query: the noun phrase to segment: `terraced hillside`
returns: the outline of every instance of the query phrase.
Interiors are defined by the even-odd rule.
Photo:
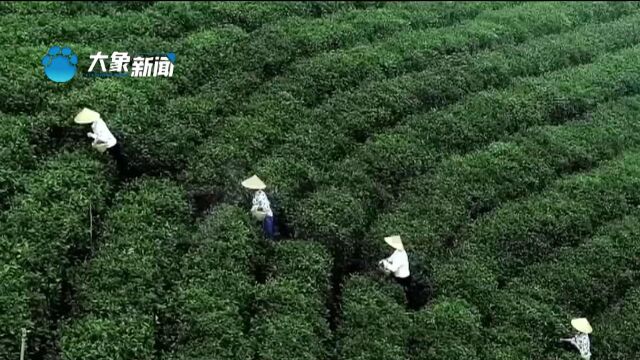
[[[355,2],[0,2],[0,233],[0,359],[19,359],[22,329],[27,329],[26,360],[338,360],[579,359],[579,354],[564,349],[557,339],[571,335],[570,318],[587,317],[593,325],[593,360],[640,360],[640,114],[640,2]],[[175,52],[173,77],[92,77],[81,73],[65,84],[46,79],[41,60],[53,45],[71,47],[85,73],[92,54]],[[121,177],[109,157],[92,150],[85,129],[72,120],[84,106],[98,111],[120,140],[134,170],[132,177]],[[250,194],[239,183],[255,173],[269,185],[267,190],[289,231],[276,242],[265,240],[250,213]],[[377,261],[391,253],[382,237],[401,234],[409,255],[418,301],[409,307],[401,287],[377,269]]]

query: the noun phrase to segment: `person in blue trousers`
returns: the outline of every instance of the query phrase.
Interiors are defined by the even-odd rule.
[[[272,240],[275,240],[275,217],[269,200],[264,190],[266,188],[266,184],[255,175],[242,182],[242,186],[250,190],[255,190],[255,193],[252,202],[251,214],[260,221],[262,221],[262,226],[265,237]]]

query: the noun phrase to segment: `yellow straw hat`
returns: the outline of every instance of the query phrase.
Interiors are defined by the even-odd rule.
[[[394,236],[385,237],[384,239],[386,243],[395,249],[400,250],[404,250],[403,244],[400,235],[396,235]]]
[[[248,189],[255,190],[262,190],[266,188],[266,184],[260,179],[255,175],[247,179],[242,182],[242,186]]]
[[[571,321],[571,325],[577,330],[583,333],[590,334],[591,334],[593,330],[591,326],[586,318],[576,318]]]
[[[87,108],[84,108],[83,110],[78,113],[74,119],[74,122],[78,124],[90,124],[100,119],[100,115],[98,112],[91,110]]]

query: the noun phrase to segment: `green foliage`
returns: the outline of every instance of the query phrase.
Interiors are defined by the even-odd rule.
[[[3,124],[0,130],[0,163],[4,164],[0,170],[0,205],[5,204],[8,200],[15,192],[19,192],[23,187],[23,182],[21,179],[28,170],[32,169],[35,164],[34,150],[29,141],[28,126],[27,128],[28,119],[21,117],[17,117],[5,116],[0,114],[0,120]]]
[[[178,46],[177,53],[181,60],[176,62],[176,70],[175,74],[177,82],[181,91],[195,90],[204,83],[215,80],[220,76],[220,72],[230,66],[234,66],[234,44],[247,41],[248,34],[244,33],[241,29],[231,26],[215,29],[194,33],[184,38]]]
[[[249,341],[244,331],[243,307],[247,305],[241,301],[243,296],[252,291],[250,280],[246,275],[239,274],[233,271],[213,269],[199,278],[183,280],[176,288],[172,304],[175,308],[177,324],[174,330],[177,335],[175,347],[167,359],[251,359],[252,354]]]
[[[556,126],[534,128],[512,138],[510,142],[495,143],[485,149],[462,156],[455,156],[439,164],[429,176],[414,178],[406,187],[393,212],[386,214],[373,229],[374,238],[390,231],[401,231],[415,250],[426,254],[435,260],[447,253],[448,247],[461,241],[467,225],[493,210],[502,203],[542,189],[553,181],[558,175],[589,169],[604,160],[612,158],[626,148],[637,146],[640,142],[640,131],[636,119],[640,111],[640,97],[631,97],[601,105],[593,113],[587,114],[588,121]],[[427,199],[416,197],[416,194],[428,192]]]
[[[446,61],[435,61],[424,71],[382,81],[365,84],[360,90],[340,92],[310,114],[314,121],[298,121],[294,126],[293,133],[306,135],[292,138],[278,152],[291,154],[304,159],[312,159],[316,165],[341,159],[361,142],[384,129],[397,123],[407,116],[417,111],[448,105],[468,94],[492,87],[502,87],[513,84],[521,76],[534,76],[562,68],[590,62],[602,54],[636,44],[640,34],[636,25],[639,19],[638,15],[630,15],[610,23],[585,25],[570,32],[535,38],[520,45],[508,45],[493,51],[484,51],[478,54],[462,53],[447,57]]]
[[[7,257],[17,256],[16,260],[42,278],[42,289],[53,285],[49,281],[59,282],[60,275],[71,259],[67,258],[74,249],[85,249],[91,246],[89,231],[89,209],[90,205],[96,213],[100,211],[110,190],[104,167],[98,162],[82,154],[64,154],[50,160],[25,181],[27,192],[14,198],[11,204],[11,210],[4,214],[2,233],[11,242],[5,247]]]
[[[191,111],[191,103],[183,100],[186,105],[177,117],[177,109],[170,111],[165,108],[173,107],[176,103],[169,103],[165,106],[157,106],[157,102],[164,102],[164,98],[175,92],[175,85],[168,79],[150,78],[146,79],[134,78],[118,78],[114,79],[100,79],[86,87],[72,90],[50,107],[51,115],[38,124],[39,131],[58,127],[64,129],[66,137],[60,146],[76,147],[83,142],[89,149],[90,141],[85,134],[88,128],[73,123],[72,119],[82,108],[87,107],[99,112],[122,145],[133,167],[148,174],[168,174],[187,159],[194,144],[200,141],[202,124],[189,115],[199,112],[199,103],[192,105],[195,109]],[[43,147],[53,147],[50,138],[37,138],[37,143]]]
[[[27,277],[24,271],[19,265],[9,262],[3,261],[2,267],[0,267],[0,335],[0,357],[8,359],[13,357],[20,352],[19,346],[21,338],[21,328],[30,329],[33,325],[30,319],[30,315]],[[6,241],[0,237],[0,241]]]
[[[151,317],[129,312],[122,314],[113,313],[110,317],[106,318],[90,315],[76,321],[71,325],[66,327],[60,343],[64,354],[64,359],[73,360],[95,360],[102,359],[123,360],[135,358],[145,360],[150,360],[154,358],[153,348],[154,344],[154,323]]]
[[[348,257],[355,252],[359,229],[363,228],[366,213],[366,209],[358,205],[358,199],[346,196],[345,192],[338,189],[331,189],[319,193],[299,204],[294,210],[293,217],[297,235],[303,238],[314,236],[331,250],[338,263],[342,265]]]
[[[600,356],[604,359],[617,360],[627,359],[634,356],[640,352],[640,342],[634,331],[640,324],[640,291],[637,287],[631,289],[616,305],[604,313],[596,320],[595,324],[593,345],[594,347],[594,356]]]
[[[78,255],[89,250],[92,246],[90,230],[90,207],[97,215],[102,209],[111,188],[105,170],[101,163],[82,153],[64,153],[45,162],[24,181],[25,192],[14,197],[10,203],[10,209],[3,214],[0,231],[3,264],[17,272],[18,277],[7,284],[12,290],[6,294],[16,299],[16,318],[8,324],[34,323],[30,337],[30,353],[36,353],[52,343],[52,334],[47,327],[55,323],[64,301],[62,294],[64,284],[69,280],[69,268],[78,262]],[[4,330],[15,335],[17,328],[2,328],[1,338],[6,336]],[[25,318],[24,299],[28,299],[29,316]],[[22,295],[17,296],[15,286],[24,286]]]
[[[320,244],[298,241],[287,241],[275,244],[272,256],[274,263],[268,267],[270,271],[266,283],[257,286],[253,307],[255,314],[251,322],[250,334],[253,339],[257,358],[262,359],[280,359],[284,358],[301,359],[327,359],[329,354],[329,346],[330,332],[326,305],[328,301],[332,260],[327,250]]]
[[[326,300],[330,292],[330,275],[332,270],[333,258],[324,246],[318,243],[305,241],[287,241],[276,244],[272,255],[273,261],[271,277],[276,278],[292,279],[305,284],[314,292],[310,294]]]
[[[523,266],[546,258],[559,246],[570,246],[579,244],[583,238],[593,233],[594,229],[606,222],[622,216],[640,204],[640,200],[633,188],[637,185],[640,168],[637,156],[628,155],[623,159],[596,170],[590,174],[578,175],[560,181],[550,189],[538,196],[534,196],[524,201],[506,205],[490,217],[477,223],[470,231],[468,240],[488,248],[500,259],[500,268],[506,273],[513,274],[519,272]]]
[[[633,214],[602,228],[597,235],[576,247],[560,247],[549,261],[526,267],[523,276],[510,279],[508,286],[525,293],[528,288],[541,289],[545,288],[553,290],[553,294],[547,294],[547,301],[552,301],[575,313],[595,314],[601,312],[623,295],[626,289],[633,285],[640,270],[637,262],[640,246],[636,240],[640,230],[637,224],[637,214]]]
[[[40,64],[42,58],[49,48],[42,46],[31,46],[16,47],[9,51],[0,52],[0,80],[4,85],[0,90],[0,94],[4,100],[0,105],[0,111],[8,114],[25,113],[33,113],[39,111],[48,103],[51,96],[68,92],[71,88],[83,86],[83,81],[73,82],[61,85],[48,81],[42,72],[41,68],[36,68],[34,64]],[[74,47],[74,51],[79,57],[88,56],[90,50],[83,46]]]
[[[339,359],[405,359],[405,349],[410,333],[410,319],[404,308],[395,301],[393,297],[404,296],[397,293],[402,291],[400,287],[377,282],[362,276],[357,275],[352,277],[345,282],[342,294],[342,308],[341,321],[337,331],[338,341],[337,348]]]
[[[313,182],[311,179],[318,177],[317,169],[307,162],[295,157],[283,156],[281,157],[269,157],[260,162],[256,169],[255,173],[260,174],[261,179],[265,179],[272,189],[273,195],[281,206],[286,209],[292,209],[296,206],[298,194],[310,192],[313,188]]]
[[[237,97],[251,90],[252,86],[246,82],[256,83],[269,74],[266,68],[273,68],[285,63],[287,59],[274,59],[274,56],[306,56],[305,52],[299,53],[300,45],[311,41],[312,47],[308,52],[319,51],[333,43],[323,44],[321,39],[314,38],[297,40],[293,38],[304,33],[298,25],[303,19],[296,19],[277,26],[271,26],[257,37],[251,38],[239,29],[231,27],[201,32],[187,36],[179,48],[181,72],[172,80],[178,84],[179,92],[197,92],[201,85],[207,84],[206,91],[215,93],[209,99],[213,98],[213,104],[208,104],[205,110],[208,117],[215,117],[232,112],[232,108],[243,103],[237,102]],[[123,114],[123,132],[141,139],[130,150],[141,158],[135,163],[146,164],[149,169],[159,169],[175,170],[188,159],[179,155],[189,153],[188,149],[200,143],[202,136],[214,133],[209,124],[209,120],[195,124],[188,114],[191,110],[187,107],[176,109],[171,103],[165,111],[158,111],[156,107],[137,111],[133,114]],[[318,31],[330,30],[342,37],[349,35],[336,29],[333,20],[319,19],[311,25],[309,32],[317,36]],[[366,17],[372,23],[368,29],[379,36],[376,26],[389,23],[389,16],[384,15],[376,23],[371,16]],[[277,42],[282,41],[293,42],[287,50],[281,51]],[[128,95],[127,100],[144,104],[144,100],[136,100],[139,96]],[[164,126],[144,125],[144,118]],[[351,30],[353,20],[352,15],[345,24]],[[136,127],[126,126],[131,123],[131,118],[137,118]],[[296,29],[293,33],[280,34],[279,31],[292,31],[288,29]],[[126,93],[126,91],[112,89],[111,93]],[[114,107],[118,112],[118,116],[123,111],[121,107]],[[206,169],[218,168],[214,165],[207,165]],[[352,36],[352,42],[361,36]],[[249,72],[243,75],[237,71]],[[272,36],[271,31],[279,33]],[[157,104],[158,100],[149,102]],[[136,129],[144,129],[142,133]],[[211,144],[217,148],[219,144]]]
[[[315,119],[305,120],[310,117],[302,105],[311,106],[319,103],[336,91],[354,86],[364,81],[381,80],[388,76],[397,76],[401,72],[414,71],[432,66],[433,58],[417,67],[402,63],[402,58],[411,58],[415,52],[438,53],[474,52],[473,48],[467,48],[476,40],[472,34],[466,34],[459,43],[450,43],[439,38],[448,36],[452,29],[445,28],[441,30],[403,33],[371,46],[361,46],[342,51],[328,52],[296,64],[285,74],[268,83],[246,102],[246,114],[228,119],[217,137],[218,142],[205,144],[194,159],[200,159],[192,165],[194,169],[191,181],[199,184],[212,180],[219,185],[227,185],[239,169],[247,168],[250,161],[263,156],[266,149],[273,148],[285,138],[284,134],[303,118],[306,125],[321,125]],[[209,169],[229,168],[233,167],[227,179]],[[541,26],[539,30],[532,30],[531,37],[539,33],[554,32],[549,26]],[[254,135],[241,146],[237,146],[238,139],[246,138],[247,132]],[[495,43],[508,42],[509,35],[504,37],[497,36]],[[535,21],[540,18],[540,13],[531,14],[529,21]],[[388,69],[397,65],[403,71],[393,72]],[[488,47],[493,44],[491,40],[480,48]],[[311,143],[317,147],[320,142],[313,139]],[[310,134],[303,128],[298,134]],[[224,147],[224,151],[217,150]]]
[[[288,64],[296,59],[310,56],[324,51],[337,49],[380,39],[408,28],[442,26],[456,21],[460,18],[476,16],[481,9],[499,7],[497,4],[480,4],[476,6],[452,6],[446,11],[434,6],[424,6],[417,12],[412,8],[396,7],[380,9],[373,9],[360,12],[339,12],[331,16],[310,20],[303,17],[296,16],[263,26],[260,31],[249,36],[239,32],[233,41],[224,41],[206,32],[196,34],[188,38],[180,52],[186,54],[187,70],[182,73],[186,75],[178,80],[183,84],[181,88],[188,92],[203,91],[210,93],[213,100],[216,116],[229,115],[239,110],[247,108],[251,111],[262,111],[269,99],[263,95],[271,91],[270,86],[262,86],[261,95],[248,103],[236,101],[237,99],[251,94],[260,88],[261,84],[284,72]],[[211,40],[203,46],[199,46],[202,33]],[[193,51],[194,43],[197,50]],[[218,47],[218,42],[224,46]]]
[[[613,23],[586,26],[569,33],[544,37],[522,45],[480,54],[480,61],[468,54],[455,67],[444,63],[433,70],[426,71],[415,76],[407,76],[366,86],[360,91],[337,96],[311,114],[308,121],[298,121],[294,126],[293,134],[277,154],[264,160],[255,167],[257,172],[271,174],[287,169],[287,176],[276,176],[273,182],[288,198],[305,194],[304,189],[314,189],[309,184],[314,181],[335,184],[355,184],[373,176],[381,179],[383,184],[395,185],[397,172],[416,168],[415,163],[402,166],[394,159],[403,154],[397,151],[399,147],[408,148],[414,146],[410,151],[419,151],[424,141],[407,130],[417,127],[398,127],[395,140],[385,144],[390,136],[381,137],[359,149],[355,156],[343,161],[334,162],[355,144],[354,138],[343,135],[351,131],[357,140],[361,131],[370,132],[377,127],[395,123],[407,110],[422,106],[440,105],[461,96],[459,89],[477,90],[485,86],[508,85],[514,75],[539,74],[550,69],[566,66],[574,61],[586,61],[613,48],[623,47],[634,42],[635,15]],[[365,203],[373,197],[384,196],[384,190],[368,185],[356,190],[343,188],[341,192],[361,192],[364,199],[362,205],[345,207],[341,211],[349,211],[353,208],[371,208],[378,204]],[[294,222],[307,224],[311,221],[324,221],[325,217],[317,216],[311,218],[305,214],[303,219],[293,218]],[[316,168],[330,162],[328,174],[318,177],[322,172]],[[347,217],[347,221],[336,223],[337,228],[349,228],[353,222]],[[612,26],[622,32],[631,32],[629,37],[619,37],[617,32],[609,32]],[[249,163],[250,156],[245,148],[240,148],[243,153],[243,163]],[[228,159],[234,150],[225,149],[218,152]],[[377,167],[394,168],[386,175],[378,171]],[[485,66],[500,67],[502,71],[485,71]],[[237,168],[232,173],[240,172],[238,163],[225,163]],[[547,58],[554,53],[552,62],[538,60],[543,57]],[[587,56],[578,56],[585,52],[585,43],[589,43]],[[506,74],[500,78],[491,78],[497,72]],[[426,122],[427,115],[415,118]],[[219,166],[207,165],[206,169],[219,168]],[[333,208],[332,213],[339,213],[333,205],[326,205]],[[303,209],[309,208],[309,203],[305,201]],[[426,154],[418,154],[414,157],[418,159]],[[285,162],[285,158],[298,159]],[[434,150],[437,155],[442,149]],[[299,210],[293,214],[303,214]],[[286,182],[279,181],[284,177]],[[294,207],[295,201],[290,200]],[[319,232],[309,232],[315,235]]]
[[[255,343],[256,356],[260,359],[276,360],[285,358],[298,359],[328,359],[328,342],[330,334],[325,305],[325,301],[319,293],[312,291],[311,286],[302,279],[288,279],[284,278],[271,280],[264,284],[256,285],[256,297],[254,301],[255,314],[251,321],[250,335]]]
[[[248,31],[254,31],[266,24],[274,22],[290,16],[315,17],[324,16],[337,12],[352,10],[357,4],[348,2],[270,2],[237,2],[219,3],[197,2],[186,4],[182,2],[171,2],[167,3],[159,2],[154,6],[153,10],[157,10],[163,17],[177,17],[181,22],[186,19],[192,23],[210,27],[215,24],[232,24],[240,27]],[[357,6],[364,7],[371,7],[376,5],[371,2],[366,2]]]
[[[594,324],[593,353],[604,359],[634,359],[639,350],[631,329],[637,327],[639,265],[638,224],[638,147],[640,6],[633,2],[603,3],[441,2],[432,4],[372,2],[98,2],[25,4],[0,2],[2,26],[0,60],[0,260],[0,358],[15,358],[19,352],[21,327],[29,328],[29,359],[133,359],[194,360],[239,358],[244,360],[291,359],[574,359],[577,355],[560,348],[557,339],[570,334],[569,318],[586,315]],[[44,78],[40,61],[50,45],[69,45],[80,57],[82,73],[91,53],[173,51],[179,56],[173,79],[102,79],[76,76],[72,82],[58,85]],[[101,112],[141,179],[120,179],[109,157],[91,151],[85,127],[72,123],[73,116],[84,106]],[[238,183],[254,172],[267,182],[277,216],[289,225],[296,240],[264,241],[246,207],[249,193]],[[383,236],[402,234],[424,309],[407,313],[403,288],[373,270],[376,261],[390,253]],[[187,191],[223,195],[205,218],[191,218]]]
[[[147,15],[139,12],[122,12],[118,15],[122,18],[115,18],[93,14],[86,14],[59,18],[50,14],[12,14],[3,16],[4,24],[8,32],[1,35],[0,40],[4,43],[14,45],[28,43],[32,45],[49,46],[53,43],[60,43],[60,45],[79,44],[86,46],[93,46],[109,42],[124,41],[137,36],[153,36],[158,31],[153,28],[160,25]],[[30,26],[25,27],[24,22],[29,22]],[[42,51],[38,56],[43,56],[46,51]],[[39,60],[36,64],[40,64]]]
[[[487,340],[484,347],[485,357],[491,359],[509,359],[527,357],[542,357],[545,352],[551,351],[559,346],[558,339],[565,337],[570,337],[571,332],[567,325],[571,318],[559,308],[544,300],[544,292],[540,291],[541,295],[537,297],[508,292],[496,294],[493,306],[499,318],[494,321],[493,326],[484,331],[483,338]],[[505,358],[505,352],[511,353]]]
[[[464,301],[455,299],[440,298],[428,308],[415,314],[412,320],[411,346],[409,352],[412,359],[428,359],[441,360],[469,358],[479,358],[478,348],[482,341],[480,315],[476,309]]]
[[[466,294],[465,299],[485,308],[489,307],[493,296],[489,289],[495,288],[496,279],[499,283],[527,271],[526,266],[552,258],[562,246],[575,247],[582,243],[584,238],[593,235],[599,227],[634,210],[639,202],[632,189],[637,180],[638,156],[632,153],[590,173],[560,180],[543,193],[520,202],[509,203],[490,216],[476,223],[465,236],[463,250],[458,259],[436,263],[434,273],[438,287],[443,293],[456,296]],[[474,272],[479,268],[485,271],[484,276],[478,277]],[[476,284],[470,287],[466,284]]]
[[[433,168],[438,161],[452,154],[468,152],[499,138],[525,129],[532,126],[562,122],[595,108],[597,103],[623,95],[636,93],[640,80],[633,69],[637,66],[638,48],[633,48],[600,58],[596,63],[564,70],[542,78],[527,79],[508,90],[482,92],[460,103],[436,112],[413,116],[395,130],[379,136],[359,149],[355,157],[359,158],[366,173],[380,184],[395,187],[399,179],[425,173]],[[360,199],[360,204],[349,203],[350,208],[370,208],[376,204],[378,188]],[[352,221],[340,221],[331,225],[339,229],[352,227]],[[569,107],[572,114],[559,113],[558,108]],[[300,221],[324,221],[322,217],[307,218]],[[337,163],[332,173],[345,167],[344,163]],[[372,220],[360,218],[361,222],[367,223]],[[319,189],[311,198],[325,190]],[[349,194],[342,193],[341,197],[348,198]],[[335,208],[332,213],[340,213]],[[349,208],[340,209],[346,212]]]
[[[209,28],[229,24],[249,30],[254,30],[267,23],[289,16],[311,16],[345,10],[345,6],[336,5],[316,6],[304,3],[298,4],[283,3],[279,4],[265,3],[244,4],[238,3],[232,4],[169,2],[159,2],[155,4],[148,2],[112,2],[92,1],[92,2],[57,4],[49,2],[27,7],[19,4],[2,4],[0,11],[7,30],[0,39],[5,44],[17,44],[28,43],[49,46],[51,41],[92,45],[99,43],[123,44],[137,37],[150,38],[179,38],[190,32],[204,28]],[[22,25],[26,22],[31,25],[26,28]],[[52,17],[52,12],[59,15]]]
[[[445,262],[436,263],[433,272],[433,276],[438,295],[449,297],[458,297],[468,301],[477,306],[481,311],[486,312],[488,307],[491,307],[493,297],[499,286],[497,266],[494,262],[489,262],[483,257],[466,256],[462,255]],[[470,253],[474,253],[474,246],[465,244],[468,248]]]
[[[103,349],[109,349],[112,357],[117,359],[150,357],[154,351],[156,318],[163,310],[166,284],[176,280],[171,278],[175,270],[175,262],[179,257],[176,253],[179,238],[183,236],[188,213],[187,203],[181,188],[167,181],[142,179],[132,183],[116,197],[117,206],[109,212],[103,228],[102,238],[104,242],[87,266],[82,283],[78,284],[79,316],[62,330],[63,338],[62,354],[65,358],[82,354],[100,354]],[[137,315],[139,319],[133,318],[133,323],[111,323],[111,319],[124,314]],[[133,336],[137,345],[133,347],[123,346],[121,336]],[[137,325],[140,321],[146,324],[143,332],[138,333]],[[100,337],[99,342],[89,340]]]
[[[64,7],[63,3],[52,1],[43,1],[35,3],[29,3],[13,2],[5,1],[0,3],[0,15],[5,16],[8,14],[29,14],[52,13],[62,11]]]
[[[204,272],[208,269],[216,268],[223,269],[234,269],[242,273],[251,273],[251,260],[255,253],[255,232],[252,228],[253,221],[249,217],[246,210],[235,207],[223,205],[215,208],[211,214],[199,224],[198,231],[193,235],[190,251],[196,258],[186,261],[184,270],[193,271],[188,277],[195,276],[197,272]]]
[[[178,187],[168,182],[153,180],[142,180],[133,184],[124,192],[117,196],[118,207],[110,211],[105,222],[101,236],[104,242],[88,266],[86,279],[81,288],[82,308],[95,314],[109,315],[129,311],[139,311],[143,313],[152,313],[161,296],[162,286],[161,282],[163,269],[169,269],[173,260],[170,255],[183,233],[188,211],[182,190]]]
[[[172,321],[169,332],[175,336],[175,340],[166,339],[175,343],[167,359],[251,359],[250,339],[245,334],[244,319],[248,317],[249,302],[254,290],[251,275],[253,258],[256,252],[256,233],[249,227],[250,221],[245,211],[235,207],[224,205],[215,209],[212,213],[199,224],[198,229],[189,241],[188,251],[181,261],[180,278],[172,294],[169,314]]]
[[[338,89],[343,89],[359,84],[363,79],[372,80],[379,80],[389,76],[397,76],[408,71],[414,72],[427,67],[432,63],[434,55],[462,52],[471,52],[505,43],[521,42],[538,34],[559,32],[592,20],[595,16],[605,21],[636,10],[634,5],[616,5],[606,8],[591,4],[578,4],[538,3],[484,12],[475,18],[448,28],[402,33],[372,47],[361,47],[330,53],[298,63],[292,68],[292,72],[297,75],[287,89],[277,85],[277,90],[291,92],[301,92],[301,97],[307,104],[317,104],[324,98]],[[597,7],[602,10],[594,12]]]
[[[601,57],[592,64],[575,67],[537,78],[525,79],[509,89],[498,91],[485,91],[441,111],[413,116],[392,132],[379,136],[361,152],[368,164],[368,171],[380,181],[392,183],[393,179],[421,174],[429,170],[435,162],[447,155],[467,152],[498,138],[533,126],[565,122],[594,108],[597,103],[623,96],[637,93],[639,80],[634,69],[637,64],[638,48],[634,47]]]
[[[513,279],[504,290],[494,293],[494,302],[491,316],[494,328],[487,331],[494,339],[493,344],[487,348],[488,353],[502,353],[499,345],[518,344],[522,355],[539,354],[546,352],[554,353],[559,352],[556,341],[561,337],[566,337],[570,330],[567,325],[571,315],[578,317],[586,316],[593,320],[593,314],[599,314],[623,295],[625,290],[632,286],[639,268],[637,262],[639,248],[636,241],[639,229],[637,213],[603,228],[597,235],[576,248],[568,247],[560,248],[554,258],[546,262],[526,268],[526,275]],[[496,354],[489,358],[499,358]]]

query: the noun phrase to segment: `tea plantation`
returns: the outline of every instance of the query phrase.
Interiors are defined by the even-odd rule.
[[[580,353],[564,348],[558,339],[573,336],[570,319],[586,316],[594,327],[590,345],[594,360],[640,360],[640,2],[0,2],[0,255],[0,359],[20,359],[22,328],[27,329],[25,360],[445,360],[578,360]],[[92,54],[176,53],[172,77],[95,77],[88,74]],[[120,176],[111,158],[92,149],[84,126],[73,123],[74,116],[85,107],[98,111],[121,143],[135,173],[130,177]],[[239,184],[254,173],[264,180],[276,211],[288,229],[277,241],[264,240],[259,223],[250,215],[251,193]],[[409,256],[418,303],[408,304],[401,286],[377,269],[377,261],[392,254],[382,238],[401,234]],[[53,45],[71,48],[78,57],[78,73],[65,84],[47,79],[41,59]]]

